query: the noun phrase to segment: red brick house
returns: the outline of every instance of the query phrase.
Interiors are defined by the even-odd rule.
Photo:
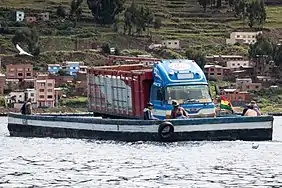
[[[6,66],[6,78],[9,79],[19,79],[19,81],[21,81],[25,79],[32,79],[33,77],[33,66],[30,64],[10,64]]]
[[[250,94],[246,91],[240,91],[237,89],[224,89],[221,91],[221,95],[225,97],[229,100],[230,100],[233,106],[240,106],[244,105],[250,101],[252,100],[252,98]]]

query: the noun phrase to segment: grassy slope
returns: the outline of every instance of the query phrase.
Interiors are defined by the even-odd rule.
[[[162,18],[163,22],[163,27],[158,30],[150,29],[153,34],[153,39],[159,40],[162,39],[181,39],[183,47],[194,46],[204,46],[208,51],[210,47],[215,48],[219,45],[224,45],[226,39],[229,35],[229,33],[237,28],[242,28],[242,22],[234,17],[232,12],[228,12],[226,7],[219,11],[208,8],[206,13],[204,13],[202,8],[198,5],[197,0],[135,0],[136,4],[148,6],[157,16]],[[84,30],[90,33],[94,30],[100,31],[100,35],[95,39],[99,41],[108,41],[113,44],[119,43],[118,46],[122,48],[135,48],[144,49],[146,40],[139,38],[135,40],[127,36],[119,35],[113,32],[111,28],[102,28],[92,23],[85,23],[83,22],[78,24],[78,28],[74,30],[74,34],[84,32]],[[55,11],[55,7],[61,4],[69,8],[70,0],[22,0],[18,1],[10,0],[0,0],[0,7],[26,8],[33,9],[40,11]],[[56,36],[55,41],[52,36],[42,37],[42,47],[46,46],[46,50],[54,49],[55,50],[70,50],[74,48],[74,35],[70,36]],[[265,26],[267,28],[282,28],[282,7],[277,6],[275,7],[267,7],[268,17]],[[84,1],[83,17],[91,18],[90,10],[87,7],[86,1]],[[7,43],[3,46],[9,46],[11,47],[9,43],[10,37],[5,39],[1,38],[0,43]],[[238,50],[244,52],[247,50],[241,49]],[[127,0],[127,4],[129,5],[131,1]],[[48,48],[47,46],[52,46],[52,48]]]

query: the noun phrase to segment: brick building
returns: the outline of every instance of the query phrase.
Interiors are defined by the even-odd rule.
[[[55,99],[55,93],[54,89],[55,85],[55,80],[53,79],[47,79],[45,80],[36,80],[36,82],[35,87],[36,91],[37,107],[48,107],[52,108],[54,107]]]
[[[33,66],[30,64],[10,64],[6,66],[6,78],[9,79],[19,79],[19,81],[21,81],[25,79],[32,79],[33,77]]]
[[[237,89],[223,89],[222,91],[221,89],[221,94],[229,100],[230,100],[233,106],[240,106],[244,105],[250,101],[252,99],[250,95],[247,91],[241,91]]]

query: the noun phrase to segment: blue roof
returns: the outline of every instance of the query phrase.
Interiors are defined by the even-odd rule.
[[[162,60],[159,62],[154,64],[153,68],[153,72],[154,82],[160,86],[164,86],[172,84],[175,85],[180,85],[190,83],[188,84],[193,84],[198,83],[207,84],[207,81],[204,73],[202,70],[194,60],[182,59],[174,59],[170,60]]]

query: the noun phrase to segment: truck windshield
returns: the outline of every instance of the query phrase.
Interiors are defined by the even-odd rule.
[[[211,95],[210,97],[209,87],[206,85],[188,85],[184,86],[168,86],[167,89],[166,99],[170,105],[171,104],[172,100],[176,100],[180,103],[203,103],[212,102]]]

